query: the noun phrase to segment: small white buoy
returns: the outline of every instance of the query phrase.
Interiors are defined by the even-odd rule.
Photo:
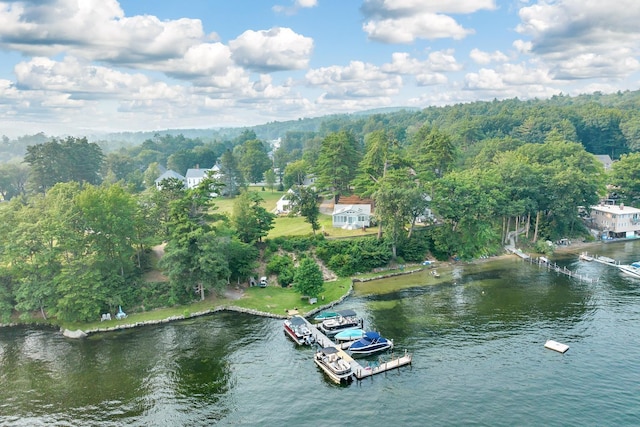
[[[561,353],[565,353],[569,348],[569,346],[555,341],[553,340],[549,340],[545,343],[544,347]]]

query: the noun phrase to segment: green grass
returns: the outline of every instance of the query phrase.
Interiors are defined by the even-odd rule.
[[[324,290],[318,299],[318,304],[310,305],[307,298],[303,298],[291,288],[284,288],[277,286],[269,286],[265,288],[254,287],[246,289],[242,298],[235,300],[224,298],[217,298],[196,302],[189,305],[158,309],[146,312],[136,313],[129,313],[126,319],[120,320],[85,322],[62,322],[58,324],[60,327],[71,330],[93,330],[101,328],[109,328],[122,324],[134,324],[140,322],[153,321],[165,319],[175,316],[190,315],[194,313],[213,309],[223,306],[234,306],[282,316],[286,314],[286,310],[297,308],[300,313],[304,314],[315,309],[322,305],[327,305],[341,298],[348,292],[351,282],[351,278],[343,278],[333,281],[324,283]]]
[[[324,290],[320,295],[318,299],[318,304],[314,305],[309,304],[307,298],[302,298],[300,294],[295,291],[291,288],[284,288],[277,286],[269,286],[265,288],[254,287],[246,289],[242,298],[238,300],[233,301],[232,305],[244,308],[280,315],[284,315],[287,310],[295,308],[302,314],[306,313],[315,309],[320,305],[325,305],[337,300],[346,294],[350,287],[351,278],[344,278],[338,280],[324,283]]]
[[[298,216],[294,217],[284,216],[278,216],[274,222],[274,227],[267,236],[267,238],[274,238],[288,236],[303,236],[312,234],[313,231],[310,224],[306,222],[304,217]],[[368,228],[365,233],[361,229],[355,230],[345,230],[332,227],[332,216],[327,214],[320,214],[319,219],[320,229],[318,233],[324,233],[327,238],[341,238],[377,234],[377,228]],[[265,190],[261,192],[261,187],[250,187],[248,191],[253,191],[259,193],[264,200],[263,207],[270,212],[274,210],[277,202],[285,192]],[[235,198],[218,198],[213,201],[217,208],[216,212],[231,216],[233,209]]]
[[[285,192],[271,191],[269,190],[261,191],[261,187],[249,187],[249,191],[258,193],[264,200],[263,207],[268,211],[274,210],[277,202]],[[231,215],[235,198],[229,198],[222,197],[214,199],[214,203],[218,208],[216,212]]]

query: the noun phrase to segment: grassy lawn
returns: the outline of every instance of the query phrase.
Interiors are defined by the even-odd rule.
[[[274,238],[286,236],[301,236],[313,234],[310,224],[306,222],[303,217],[298,217],[278,216],[274,222],[274,227],[269,233],[267,238]],[[332,227],[332,215],[320,214],[319,218],[320,228],[319,233],[324,232],[326,237],[331,238],[354,237],[354,236],[373,235],[377,234],[377,229],[373,228],[368,228],[365,233],[361,229],[355,230],[345,230]],[[250,187],[249,190],[259,193],[264,200],[263,206],[268,211],[273,211],[276,206],[276,202],[280,199],[284,192],[266,190],[261,192],[261,187]],[[217,207],[217,212],[226,214],[230,216],[233,210],[234,198],[217,198],[214,202]]]
[[[249,190],[255,192],[259,193],[264,201],[263,207],[268,211],[274,210],[276,206],[276,202],[280,199],[284,192],[273,191],[273,192],[269,190],[261,191],[261,187],[250,187]],[[217,212],[226,214],[231,215],[235,198],[226,198],[223,197],[214,199],[214,203],[218,208]]]
[[[133,324],[141,322],[160,320],[183,315],[187,317],[194,313],[213,309],[223,306],[234,306],[279,315],[285,315],[287,310],[297,308],[300,313],[304,314],[316,309],[321,305],[326,305],[343,297],[349,289],[351,282],[351,278],[343,278],[333,281],[324,283],[324,290],[318,299],[318,304],[310,305],[307,298],[303,298],[291,288],[284,288],[277,286],[269,286],[265,288],[253,287],[245,290],[242,297],[238,299],[214,298],[201,301],[185,306],[158,309],[140,313],[129,313],[127,318],[122,320],[99,321],[84,323],[63,323],[58,326],[71,330],[94,330],[100,328],[110,328],[120,324]]]
[[[333,281],[324,283],[324,292],[321,293],[318,299],[318,304],[310,305],[307,298],[302,298],[300,294],[296,292],[291,288],[284,288],[277,286],[269,286],[265,288],[254,287],[246,289],[243,297],[237,300],[233,301],[233,305],[244,308],[281,315],[285,314],[286,310],[297,308],[300,313],[304,314],[315,309],[320,305],[325,305],[337,300],[343,296],[349,290],[351,282],[351,278],[343,278]]]

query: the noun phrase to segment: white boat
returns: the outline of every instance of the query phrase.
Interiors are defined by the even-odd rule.
[[[299,345],[311,345],[315,340],[315,339],[304,318],[298,315],[293,315],[290,319],[286,319],[283,324],[285,333]]]
[[[357,316],[354,310],[342,310],[337,312],[339,317],[328,319],[323,321],[318,328],[326,335],[329,337],[333,337],[338,333],[345,330],[359,328],[363,329],[363,320]]]
[[[627,275],[631,277],[638,278],[640,279],[640,261],[633,263],[629,265],[618,265],[619,270],[620,269],[622,273]]]
[[[314,362],[337,384],[350,382],[353,378],[353,372],[350,364],[340,356],[341,351],[334,347],[326,347],[317,351],[314,358]]]

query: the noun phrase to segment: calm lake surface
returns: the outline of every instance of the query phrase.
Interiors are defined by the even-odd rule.
[[[51,329],[0,328],[0,425],[119,426],[196,426],[203,425],[304,426],[361,425],[372,426],[474,425],[489,426],[640,426],[640,280],[628,278],[611,266],[577,261],[577,254],[558,259],[559,264],[598,279],[594,284],[564,277],[513,258],[476,265],[460,264],[436,286],[426,273],[413,276],[418,286],[390,294],[348,298],[339,308],[352,308],[365,317],[365,326],[395,340],[397,354],[406,349],[413,354],[413,365],[340,387],[330,383],[312,361],[313,349],[296,346],[283,334],[282,321],[234,313],[224,313],[181,322],[93,336],[83,340],[66,339]],[[589,250],[628,263],[640,259],[640,241],[596,246]],[[542,347],[548,338],[570,345],[568,353],[561,354]]]

